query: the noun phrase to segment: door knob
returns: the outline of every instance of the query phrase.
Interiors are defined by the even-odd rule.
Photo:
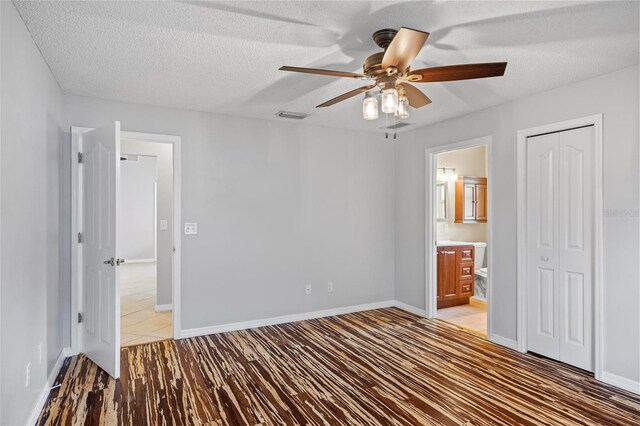
[[[110,266],[115,266],[116,263],[114,258],[113,257],[111,258],[110,259],[103,262],[105,264],[112,265]]]
[[[120,266],[120,265],[125,263],[125,259],[117,259],[116,262],[116,266]]]

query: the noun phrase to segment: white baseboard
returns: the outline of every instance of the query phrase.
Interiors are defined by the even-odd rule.
[[[248,329],[312,319],[358,312],[362,311],[385,308],[396,306],[393,300],[378,302],[330,309],[296,314],[267,318],[263,319],[240,322],[204,327],[181,330],[179,338],[185,338]]]
[[[125,259],[125,264],[129,264],[148,263],[155,263],[156,261],[155,257],[154,259]]]
[[[395,307],[405,311],[422,317],[426,317],[426,310],[418,308],[397,300],[393,301]]]
[[[155,305],[155,312],[159,312],[172,311],[172,304],[165,304],[161,305]]]
[[[517,341],[494,334],[490,335],[488,340],[494,343],[508,348],[514,350],[518,351],[518,346]]]
[[[636,394],[640,394],[640,382],[628,378],[604,371],[603,371],[601,375],[601,381],[608,384],[625,390]]]
[[[72,350],[68,347],[64,347],[61,351],[46,381],[41,390],[37,401],[26,424],[28,426],[35,425],[43,409],[55,380],[59,373],[65,359],[66,357],[71,356]]]

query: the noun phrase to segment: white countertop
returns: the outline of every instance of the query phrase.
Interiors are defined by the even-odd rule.
[[[436,245],[437,247],[448,246],[465,246],[474,245],[474,243],[472,242],[453,241],[447,240],[443,240],[441,241],[437,241]]]

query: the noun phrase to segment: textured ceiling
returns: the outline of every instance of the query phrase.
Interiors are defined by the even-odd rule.
[[[383,118],[370,123],[361,119],[361,95],[330,108],[315,109],[315,105],[363,84],[359,81],[277,71],[281,64],[359,72],[365,57],[380,50],[370,38],[377,29],[407,26],[432,33],[412,68],[474,62],[509,61],[505,77],[471,81],[420,84],[434,103],[413,113],[408,121],[420,126],[476,110],[639,63],[639,7],[637,2],[538,2],[504,1],[337,2],[317,1],[287,2],[159,2],[83,1],[79,2],[14,2],[64,93],[122,101],[279,120],[273,115],[279,110],[298,111],[312,114],[304,122],[362,130],[376,130],[385,123]]]

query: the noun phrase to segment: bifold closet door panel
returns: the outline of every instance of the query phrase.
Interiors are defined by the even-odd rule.
[[[561,292],[559,297],[560,311],[560,360],[588,371],[593,371],[593,305],[593,264],[594,186],[594,127],[586,127],[559,133],[559,169],[560,173],[559,186],[559,265],[558,274]]]
[[[527,281],[528,350],[559,360],[559,318],[558,257],[557,243],[558,237],[558,134],[551,134],[528,139],[527,162]]]

